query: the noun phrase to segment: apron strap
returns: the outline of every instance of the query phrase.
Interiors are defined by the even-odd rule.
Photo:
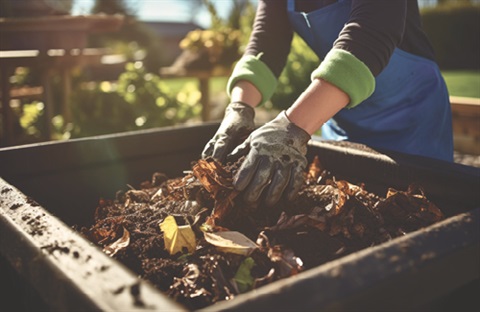
[[[290,12],[295,12],[295,0],[288,0],[287,3],[287,10]]]
[[[295,0],[288,0],[287,3],[287,10],[290,12],[296,12],[295,4]],[[337,2],[341,3],[347,1],[345,0],[338,0],[335,2]]]

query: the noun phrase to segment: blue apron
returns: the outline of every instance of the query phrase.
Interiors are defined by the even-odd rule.
[[[376,88],[373,94],[353,109],[343,109],[321,127],[322,137],[331,140],[347,140],[364,144],[373,147],[430,157],[449,161],[453,161],[453,141],[451,111],[447,89],[436,62],[411,54],[396,48],[388,64],[376,78]],[[294,30],[299,34],[318,56],[322,60],[331,48],[349,18],[352,0],[341,0],[308,13],[295,11],[295,0],[288,0],[289,18]]]

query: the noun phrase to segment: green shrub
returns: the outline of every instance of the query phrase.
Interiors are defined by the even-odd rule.
[[[303,40],[302,38],[295,34],[293,38],[292,45],[286,65],[281,74],[278,81],[278,85],[276,91],[272,97],[271,104],[275,109],[282,110],[287,108],[293,104],[293,103],[307,87],[311,81],[310,77],[311,73],[319,64],[319,60],[317,56]]]
[[[141,62],[127,64],[125,72],[120,75],[117,83],[104,82],[87,84],[88,87],[78,88],[72,98],[72,105],[74,120],[71,137],[78,137],[143,129],[173,125],[184,122],[199,115],[202,107],[198,103],[200,98],[199,91],[185,85],[180,92],[174,94],[169,90],[167,85],[157,75],[147,72]]]

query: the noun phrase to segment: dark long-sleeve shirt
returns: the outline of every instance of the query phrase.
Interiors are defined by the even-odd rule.
[[[417,0],[353,0],[350,17],[334,44],[333,48],[342,49],[348,51],[365,64],[371,72],[373,76],[377,76],[388,63],[390,57],[396,47],[413,54],[434,60],[434,52],[422,28],[420,15]],[[288,18],[286,0],[259,0],[253,31],[244,55],[257,55],[262,52],[262,60],[270,69],[277,78],[285,65],[290,48],[293,34],[293,30]],[[296,0],[296,11],[309,12],[335,2],[335,0],[320,0],[314,1]]]

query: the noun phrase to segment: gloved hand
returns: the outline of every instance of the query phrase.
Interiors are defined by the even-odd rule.
[[[291,122],[283,111],[273,120],[252,132],[250,136],[229,155],[226,159],[237,159],[243,155],[247,155],[235,177],[233,182],[236,189],[244,192],[244,199],[248,204],[256,205],[261,199],[263,193],[266,206],[273,206],[285,193],[287,200],[294,200],[304,182],[304,174],[307,163],[306,155],[308,142],[311,137],[308,133]]]
[[[238,102],[233,102],[227,106],[224,117],[216,133],[210,141],[206,145],[202,153],[202,158],[206,158],[207,156],[211,156],[223,163],[228,153],[229,153],[249,135],[255,128],[254,120],[255,112],[252,106]]]

